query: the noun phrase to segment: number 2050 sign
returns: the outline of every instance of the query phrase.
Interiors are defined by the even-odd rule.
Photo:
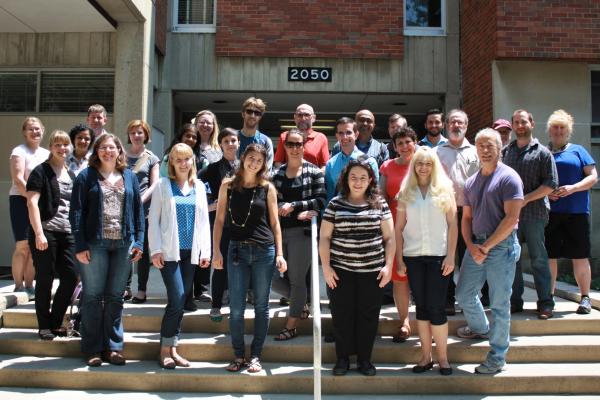
[[[318,67],[314,68],[302,67],[288,67],[288,81],[320,82],[332,82],[332,68],[322,68]]]

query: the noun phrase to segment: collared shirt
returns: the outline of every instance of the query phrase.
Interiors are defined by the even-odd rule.
[[[303,158],[307,161],[321,168],[324,167],[329,159],[328,138],[322,133],[311,129],[307,131],[306,140],[304,144],[304,149]],[[288,130],[280,134],[279,140],[274,157],[274,162],[281,163],[287,163],[287,156],[284,146],[285,140]]]
[[[327,192],[327,203],[336,195],[337,191],[336,185],[339,177],[344,167],[348,164],[350,160],[355,160],[360,156],[365,154],[355,147],[353,151],[350,155],[346,155],[344,152],[340,152],[333,156],[326,164],[325,177],[325,181]],[[368,161],[370,164],[375,175],[377,182],[379,179],[378,165],[372,157],[368,157]]]
[[[419,189],[415,187],[414,200],[406,205],[406,224],[402,233],[403,237],[403,256],[408,256],[412,257],[421,256],[445,256],[447,252],[448,226],[446,219],[446,214],[443,209],[435,205],[431,193],[429,189],[424,199]]]
[[[371,137],[369,141],[363,144],[358,140],[356,140],[356,147],[365,154],[375,159],[379,167],[387,160],[389,159],[389,155],[388,150],[386,145],[382,143]],[[339,142],[334,145],[332,152],[332,157],[337,154],[341,152]]]
[[[88,167],[89,159],[91,155],[91,151],[88,151],[84,157],[80,161],[76,158],[73,151],[68,155],[66,159],[65,164],[68,170],[73,172],[76,176],[84,169]]]
[[[469,177],[475,174],[479,169],[479,160],[477,154],[476,147],[469,143],[469,141],[465,138],[460,146],[456,147],[447,141],[435,148],[439,158],[446,172],[453,183],[456,202],[459,207],[465,205],[464,189],[465,183]]]
[[[502,162],[514,169],[520,176],[523,182],[524,187],[523,191],[525,195],[535,190],[543,185],[554,189],[558,187],[558,176],[554,158],[549,150],[539,142],[535,137],[523,148],[518,148],[516,139],[502,149]],[[540,219],[547,221],[549,217],[548,213],[550,208],[548,197],[544,196],[543,198],[530,202],[522,208],[520,216],[521,221]]]
[[[422,146],[427,146],[431,148],[434,148],[442,145],[443,144],[448,142],[448,140],[444,136],[440,134],[439,136],[439,140],[437,144],[433,144],[429,139],[428,135],[424,135],[426,136],[417,143]]]
[[[241,156],[244,152],[247,146],[253,143],[259,144],[265,147],[267,152],[267,161],[266,159],[267,168],[270,172],[273,162],[273,145],[271,140],[268,136],[257,130],[253,136],[249,137],[244,135],[244,133],[239,129],[238,134],[240,145],[238,152],[238,158],[241,158]]]

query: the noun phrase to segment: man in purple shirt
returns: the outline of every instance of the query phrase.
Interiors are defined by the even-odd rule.
[[[463,261],[459,280],[456,291],[457,299],[462,308],[468,325],[458,329],[457,334],[461,338],[474,339],[489,338],[490,349],[484,362],[475,368],[475,373],[492,374],[501,371],[505,364],[505,357],[509,347],[510,333],[510,299],[517,261],[520,254],[520,247],[516,233],[523,200],[523,184],[518,174],[511,168],[500,162],[501,139],[498,131],[488,128],[481,131],[476,135],[475,142],[481,168],[476,174],[467,179],[464,189],[465,200],[461,225],[462,234],[467,248]],[[491,328],[479,298],[479,292],[486,280],[489,285],[490,306],[494,323]]]

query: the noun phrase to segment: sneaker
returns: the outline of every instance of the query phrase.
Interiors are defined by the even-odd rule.
[[[591,299],[587,296],[583,296],[581,299],[579,306],[576,311],[577,314],[590,314],[592,308]]]
[[[489,339],[489,335],[488,333],[484,334],[481,334],[473,332],[469,326],[464,326],[457,329],[457,336],[461,338],[468,339]]]
[[[33,300],[35,300],[35,288],[33,287],[26,287],[24,290],[27,294],[30,301]]]
[[[222,321],[222,315],[220,309],[221,308],[211,308],[209,315],[210,319],[214,322],[218,322]]]
[[[186,303],[184,305],[184,311],[188,311],[192,312],[197,311],[198,308],[194,300],[192,299],[193,300],[186,301]]]
[[[545,320],[547,320],[553,317],[553,312],[552,308],[544,308],[539,312],[538,316],[538,319]]]
[[[212,298],[209,294],[205,293],[203,293],[198,296],[195,297],[195,299],[201,302],[212,302]]]
[[[13,293],[25,292],[25,287],[21,286],[22,287],[16,287],[13,289]]]
[[[290,301],[289,299],[285,297],[281,297],[279,301],[279,304],[282,306],[288,306],[290,305]]]
[[[489,366],[486,364],[482,364],[476,367],[475,368],[475,373],[480,374],[495,374],[501,372],[503,369],[503,367],[495,367]]]

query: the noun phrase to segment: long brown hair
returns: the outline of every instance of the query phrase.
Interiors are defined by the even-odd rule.
[[[248,145],[241,157],[239,167],[232,178],[227,181],[233,190],[241,191],[243,186],[244,176],[244,163],[245,159],[250,153],[255,152],[263,156],[263,164],[256,176],[257,185],[262,186],[267,186],[269,182],[267,174],[267,152],[265,147],[257,143],[253,143]]]
[[[96,140],[93,145],[92,153],[88,162],[88,165],[96,169],[99,169],[101,165],[101,162],[98,155],[98,149],[106,140],[111,139],[114,141],[119,153],[116,159],[116,170],[122,173],[127,167],[127,161],[125,157],[124,149],[121,141],[119,137],[111,133],[102,133]]]
[[[347,200],[350,193],[350,189],[348,181],[350,172],[352,168],[357,167],[364,169],[368,174],[370,181],[365,193],[365,199],[370,208],[377,209],[381,209],[381,201],[382,199],[379,193],[374,172],[370,164],[365,156],[360,156],[355,160],[350,160],[349,162],[342,172],[337,183],[337,187],[341,197]]]

